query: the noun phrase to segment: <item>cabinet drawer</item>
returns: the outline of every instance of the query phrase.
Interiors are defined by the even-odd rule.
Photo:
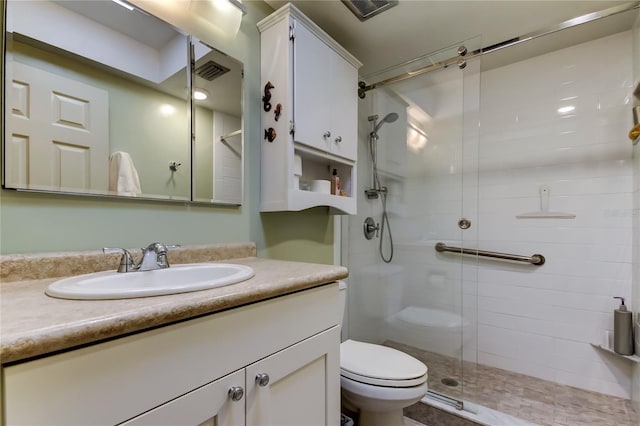
[[[3,370],[4,413],[6,425],[82,425],[117,424],[197,388],[339,323],[338,291],[336,283],[320,287],[149,331],[103,343],[8,367]]]
[[[122,426],[233,426],[245,424],[245,397],[237,401],[231,401],[229,390],[233,387],[238,386],[244,388],[245,380],[245,370],[243,369],[215,381],[122,424]]]

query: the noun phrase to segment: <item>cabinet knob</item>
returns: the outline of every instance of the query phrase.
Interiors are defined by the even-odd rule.
[[[270,379],[268,374],[264,373],[259,373],[258,375],[257,373],[255,380],[258,385],[262,387],[264,387],[268,385]]]
[[[343,137],[339,136],[335,138],[335,142],[337,143],[341,143],[342,142],[342,138]]]
[[[323,135],[323,138],[327,139],[331,137],[331,133],[330,131],[326,131]]]
[[[242,387],[238,386],[234,386],[230,388],[228,393],[229,397],[232,401],[239,401],[243,398],[244,394],[244,391]]]

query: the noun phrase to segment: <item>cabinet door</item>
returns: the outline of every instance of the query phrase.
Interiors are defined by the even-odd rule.
[[[358,98],[357,87],[357,70],[353,66],[337,53],[332,52],[333,56],[332,63],[332,73],[331,86],[328,92],[332,93],[330,104],[332,134],[330,140],[332,153],[353,160],[357,160],[357,125],[358,121],[357,112],[357,102]]]
[[[254,426],[270,425],[275,426],[304,426],[339,425],[340,392],[339,375],[339,327],[336,326],[251,365],[247,369],[247,424]],[[268,375],[268,383],[259,383],[259,375]]]
[[[236,397],[237,401],[233,400],[230,394],[230,389],[237,387],[244,389],[245,377],[245,370],[240,370],[199,388],[176,399],[130,420],[121,424],[128,426],[239,426],[245,425],[245,400],[244,396],[240,398]]]
[[[327,132],[331,133],[331,109],[332,98],[330,86],[332,80],[331,73],[331,67],[333,51],[302,24],[296,22],[294,45],[294,109],[295,134],[294,139],[298,142],[329,152],[333,138],[324,136]]]

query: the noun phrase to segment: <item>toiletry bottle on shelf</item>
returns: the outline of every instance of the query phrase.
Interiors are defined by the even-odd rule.
[[[623,297],[614,297],[614,299],[621,299],[621,304],[618,309],[614,310],[614,351],[619,354],[624,355],[632,355],[634,350],[632,319],[632,313],[627,310]]]
[[[340,190],[340,179],[338,175],[337,174],[337,169],[334,168],[332,173],[331,180],[331,194],[336,195],[340,195],[341,191]]]

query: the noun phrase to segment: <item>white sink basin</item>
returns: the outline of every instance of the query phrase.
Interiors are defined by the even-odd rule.
[[[115,271],[100,272],[66,278],[50,284],[46,290],[46,294],[53,297],[69,299],[120,299],[164,295],[204,290],[234,284],[248,279],[254,276],[254,270],[247,266],[235,264],[215,263],[199,263],[193,264],[176,265],[165,269],[137,272],[119,273]]]

